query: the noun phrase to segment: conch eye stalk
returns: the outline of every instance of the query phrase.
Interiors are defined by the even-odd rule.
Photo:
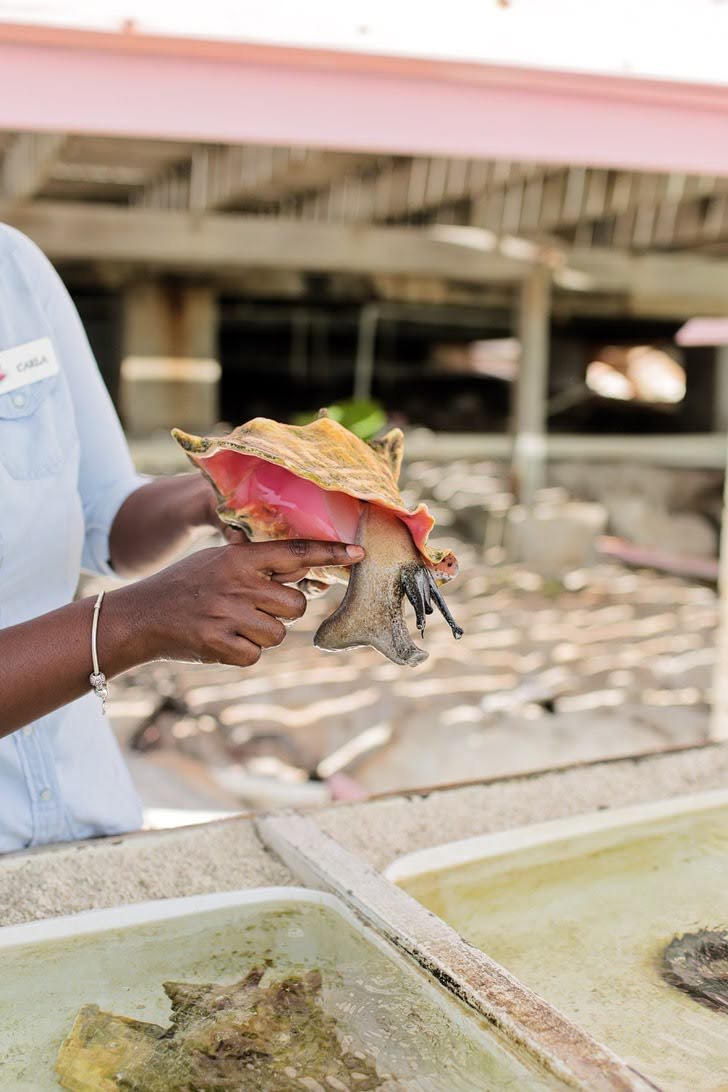
[[[434,520],[423,503],[411,511],[405,507],[397,485],[403,450],[403,434],[397,428],[369,445],[324,414],[306,426],[291,426],[258,417],[223,437],[195,437],[176,429],[172,432],[191,460],[210,480],[219,498],[218,512],[223,520],[245,531],[253,541],[292,538],[306,538],[360,543],[366,550],[366,558],[350,570],[339,567],[311,570],[304,583],[311,588],[348,580],[348,588],[340,605],[320,626],[313,640],[318,647],[331,651],[371,645],[395,663],[413,666],[426,660],[428,654],[412,642],[401,610],[406,596],[414,610],[417,629],[424,635],[426,619],[438,607],[457,640],[463,633],[448,609],[439,587],[458,573],[457,559],[451,552],[434,550],[426,545]]]

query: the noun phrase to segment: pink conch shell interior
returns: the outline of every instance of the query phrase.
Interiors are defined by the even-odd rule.
[[[285,468],[249,455],[229,450],[220,449],[208,455],[194,454],[193,459],[211,478],[229,510],[238,513],[245,522],[251,521],[258,532],[256,537],[287,538],[308,538],[329,541],[353,542],[364,502],[345,493],[324,489],[309,480],[296,476]],[[421,548],[434,522],[426,510],[409,515],[380,506],[394,514],[406,524],[416,545]]]

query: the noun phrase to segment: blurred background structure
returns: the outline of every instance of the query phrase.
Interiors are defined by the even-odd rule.
[[[253,672],[151,666],[116,684],[112,711],[148,803],[209,809],[428,785],[691,743],[707,737],[711,701],[714,735],[724,734],[726,699],[712,687],[719,606],[715,595],[728,422],[728,97],[722,49],[728,30],[728,6],[715,1],[578,4],[575,0],[455,0],[444,14],[384,3],[208,5],[191,16],[169,3],[0,3],[0,218],[28,233],[56,264],[75,299],[141,470],[185,469],[167,431],[173,425],[205,432],[261,414],[285,420],[343,402],[359,421],[387,419],[406,428],[405,496],[431,503],[443,538],[460,543],[464,573],[454,597],[469,634],[456,651],[433,625],[428,665],[407,677],[369,650],[330,661],[310,647],[311,619]]]

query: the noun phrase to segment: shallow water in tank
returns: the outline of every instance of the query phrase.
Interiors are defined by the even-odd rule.
[[[99,912],[0,931],[0,967],[5,988],[0,987],[0,1089],[15,1092],[51,1092],[59,1087],[53,1070],[58,1051],[81,1005],[95,1002],[106,1011],[168,1026],[171,1008],[160,983],[169,979],[190,982],[236,982],[255,966],[268,967],[263,986],[286,976],[319,969],[323,980],[321,1005],[336,1021],[340,1041],[346,1050],[361,1050],[376,1063],[383,1089],[410,1089],[414,1092],[514,1092],[562,1088],[561,1082],[544,1073],[420,971],[399,956],[332,897],[296,889],[263,890],[192,898]]]
[[[728,1089],[728,1012],[712,1011],[662,980],[661,955],[674,935],[728,926],[728,805],[708,809],[554,840],[489,853],[486,847],[479,859],[400,879],[400,885],[454,928],[663,1089],[677,1092]]]

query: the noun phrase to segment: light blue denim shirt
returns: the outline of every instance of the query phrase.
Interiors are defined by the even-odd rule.
[[[135,472],[123,433],[72,301],[53,267],[31,241],[10,227],[0,224],[0,353],[49,337],[59,366],[57,374],[0,394],[0,627],[13,626],[71,602],[82,567],[98,573],[110,573],[108,541],[109,529],[122,502],[144,482]],[[106,716],[102,718],[99,698],[90,694],[0,740],[0,853],[46,843],[132,830],[140,826],[140,804]],[[43,648],[38,648],[35,669],[43,673]]]

